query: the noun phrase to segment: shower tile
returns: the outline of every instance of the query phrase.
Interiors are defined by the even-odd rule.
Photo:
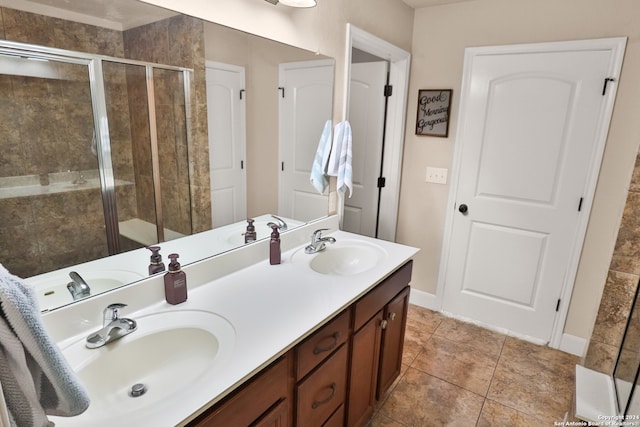
[[[631,305],[638,282],[638,276],[609,270],[607,281],[605,285],[599,309],[591,339],[595,341],[614,346],[618,346],[621,341]]]
[[[478,418],[481,411],[484,398],[476,394],[422,372],[413,368],[409,368],[389,397],[384,403],[379,411],[380,416],[386,417],[407,426],[466,426],[473,425]]]
[[[486,396],[499,356],[491,356],[478,352],[475,348],[437,336],[432,336],[412,364],[413,368],[417,369],[482,396]]]
[[[438,336],[470,346],[492,357],[498,357],[502,348],[505,339],[505,335],[486,329],[476,325],[451,318],[444,318],[434,333],[435,336]]]
[[[486,399],[478,422],[475,426],[480,427],[491,427],[514,426],[530,426],[543,425],[547,424],[540,420],[508,407],[500,404],[489,399]],[[561,417],[558,421],[562,421]]]
[[[584,363],[584,366],[589,369],[607,374],[612,374],[617,356],[618,350],[618,346],[614,346],[591,340]]]
[[[54,28],[52,19],[44,16],[16,10],[8,8],[3,8],[3,16],[4,28],[6,39],[19,42],[37,44],[51,47],[55,47]]]

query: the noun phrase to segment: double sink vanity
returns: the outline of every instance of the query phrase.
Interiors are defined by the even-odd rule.
[[[183,267],[187,276],[188,300],[174,307],[165,301],[162,274],[42,314],[45,326],[88,391],[92,402],[87,412],[72,418],[51,417],[57,426],[112,425],[161,426],[317,426],[365,425],[375,406],[399,374],[411,275],[411,258],[418,249],[339,231],[337,217],[333,216],[292,229],[282,236],[282,264],[270,266],[268,238]],[[103,312],[111,304],[124,304],[118,315],[134,320],[138,326],[132,333],[91,350],[85,344],[87,337],[103,326]],[[328,229],[322,233],[336,240],[323,250],[312,254],[304,253],[315,230]]]

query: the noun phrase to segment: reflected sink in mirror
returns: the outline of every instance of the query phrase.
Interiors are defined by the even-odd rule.
[[[175,310],[138,317],[130,316],[138,324],[138,329],[127,336],[96,349],[86,349],[84,336],[66,346],[62,345],[62,352],[88,391],[92,403],[87,411],[79,416],[69,418],[51,417],[57,425],[92,426],[105,425],[131,425],[134,419],[138,420],[153,416],[158,407],[166,405],[181,406],[181,401],[193,399],[198,386],[215,380],[216,375],[230,359],[234,349],[236,337],[234,328],[227,320],[215,314],[203,311],[185,310]]]
[[[60,272],[52,277],[49,275],[32,279],[27,282],[35,288],[40,310],[46,310],[56,308],[70,303],[75,301],[67,288],[67,284],[72,281],[68,274]],[[134,271],[113,269],[114,270],[79,271],[80,275],[88,284],[91,290],[91,295],[98,294],[141,279],[146,276]]]
[[[387,257],[387,252],[380,246],[363,241],[356,240],[338,241],[333,244],[328,243],[325,250],[311,255],[304,253],[304,250],[297,251],[293,256],[293,262],[298,262],[306,257],[310,259],[309,266],[312,270],[322,274],[346,276],[354,275],[363,273],[372,269]]]

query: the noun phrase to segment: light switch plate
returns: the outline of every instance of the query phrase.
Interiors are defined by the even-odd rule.
[[[446,184],[447,182],[448,169],[444,168],[427,167],[426,172],[426,182],[441,184]]]

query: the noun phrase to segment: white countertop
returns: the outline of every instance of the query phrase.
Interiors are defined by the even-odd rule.
[[[282,253],[282,264],[270,266],[267,251],[264,260],[237,270],[189,290],[188,301],[177,306],[171,306],[162,300],[133,312],[125,312],[124,316],[134,318],[160,310],[201,310],[213,312],[227,320],[235,330],[235,343],[223,365],[216,368],[215,380],[197,384],[178,402],[174,399],[149,411],[143,410],[135,413],[135,419],[127,418],[127,423],[138,426],[183,425],[212,404],[220,400],[254,374],[273,361],[360,297],[408,260],[417,252],[415,248],[338,231],[328,234],[336,239],[336,247],[352,240],[370,242],[384,249],[388,255],[376,267],[354,276],[321,275],[310,268],[309,263],[314,256],[302,253],[304,244]],[[58,426],[87,424],[82,415],[68,419],[56,417],[52,418]],[[85,329],[80,335],[92,328],[83,323],[87,310],[75,313],[77,325],[70,325],[70,331]],[[127,294],[112,293],[100,297],[103,301],[128,303]],[[202,263],[199,267],[210,271],[216,267],[216,257]],[[250,245],[254,251],[264,252],[269,242],[265,242],[259,247],[258,243]],[[156,287],[161,282],[156,278],[148,281]],[[52,326],[54,336],[61,333],[59,328]],[[317,224],[299,233],[308,233],[313,227],[320,228]],[[101,420],[106,425],[113,425],[112,420]],[[193,270],[193,278],[203,273]],[[71,339],[59,341],[62,347]],[[91,419],[92,426],[101,424]],[[245,248],[237,251],[236,256],[240,255]],[[129,286],[121,289],[126,293]],[[186,270],[189,283],[190,272]]]

